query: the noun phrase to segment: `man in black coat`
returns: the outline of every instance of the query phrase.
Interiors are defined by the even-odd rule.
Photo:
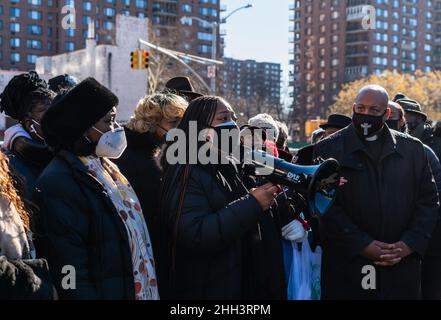
[[[363,88],[358,94],[353,107],[353,124],[322,141],[315,146],[315,156],[337,159],[341,165],[342,175],[348,180],[340,189],[335,203],[327,214],[321,220],[323,246],[322,279],[322,299],[419,299],[421,282],[421,259],[425,254],[438,214],[438,195],[424,147],[420,141],[409,136],[390,129],[384,125],[391,112],[388,106],[389,97],[387,91],[382,87],[373,85]]]

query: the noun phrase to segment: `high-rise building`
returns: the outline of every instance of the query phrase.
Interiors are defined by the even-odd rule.
[[[386,70],[411,73],[417,70],[430,71],[436,67],[436,48],[441,54],[441,1],[401,0],[329,0],[325,1],[295,0],[289,8],[294,12],[290,17],[292,34],[290,51],[292,55],[290,75],[290,84],[292,88],[293,106],[292,118],[300,123],[308,119],[324,116],[329,106],[334,103],[342,84],[373,74],[380,74]],[[440,59],[437,66],[441,66]],[[440,40],[436,41],[437,36]]]
[[[211,58],[212,42],[212,27],[195,20],[181,22],[181,18],[185,16],[194,16],[210,22],[220,22],[220,13],[221,9],[220,0],[49,0],[1,0],[0,5],[0,69],[23,70],[33,69],[37,56],[49,56],[81,49],[85,47],[89,22],[95,23],[95,33],[98,44],[113,44],[115,40],[115,18],[118,13],[130,16],[147,17],[153,26],[157,37],[172,35],[177,37],[177,45],[173,49],[183,51],[188,53]],[[218,40],[218,57],[222,56],[221,40]],[[65,26],[73,26],[72,21],[76,21],[73,29]],[[69,14],[74,14],[74,19],[69,19]],[[69,7],[76,9],[73,12]]]
[[[441,0],[436,0],[434,1],[435,11],[435,27],[434,25],[435,33],[435,53],[434,57],[435,67],[437,70],[441,70]]]
[[[246,100],[251,104],[261,103],[270,106],[279,106],[281,102],[281,65],[276,63],[261,62],[257,62],[253,60],[238,60],[230,58],[224,58],[223,75],[223,93],[227,96],[235,99]]]

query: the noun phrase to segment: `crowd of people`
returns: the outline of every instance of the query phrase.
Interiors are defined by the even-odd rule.
[[[0,110],[18,123],[6,130],[0,158],[0,299],[12,299],[217,300],[285,300],[290,296],[289,275],[284,247],[288,243],[300,247],[307,241],[313,250],[322,249],[321,278],[321,299],[441,299],[441,228],[439,220],[439,193],[441,186],[441,129],[431,123],[418,102],[399,92],[392,100],[387,91],[376,84],[361,88],[354,102],[352,118],[339,114],[330,115],[327,123],[314,133],[310,144],[293,154],[287,146],[288,126],[267,114],[256,115],[239,129],[234,108],[222,97],[202,95],[196,92],[187,77],[172,78],[162,90],[141,98],[130,120],[121,126],[117,121],[118,97],[92,77],[80,82],[69,75],[61,75],[46,82],[34,71],[13,77],[0,96]],[[323,216],[313,218],[305,207],[300,214],[291,200],[296,192],[253,175],[241,161],[231,156],[232,149],[243,145],[266,152],[287,162],[304,166],[313,165],[324,159],[335,158],[340,164],[340,186],[334,203]],[[204,136],[196,144],[198,153],[217,134],[231,130],[248,130],[253,136],[230,141],[230,149],[221,150],[213,142],[206,151],[221,161],[207,164],[199,159],[194,163],[170,163],[166,155],[172,152],[176,142],[168,136],[175,130],[183,131],[187,147],[193,142],[192,123],[196,123],[196,137]],[[367,288],[363,284],[365,266],[374,266],[374,284]]]

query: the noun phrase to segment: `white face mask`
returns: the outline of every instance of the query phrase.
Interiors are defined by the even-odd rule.
[[[127,142],[125,132],[123,128],[119,127],[105,133],[102,132],[96,128],[92,127],[94,129],[98,132],[102,134],[98,142],[95,152],[98,157],[105,157],[111,159],[116,159],[120,157],[125,150],[127,146]]]

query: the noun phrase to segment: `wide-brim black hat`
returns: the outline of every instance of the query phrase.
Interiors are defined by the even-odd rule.
[[[333,114],[328,117],[328,122],[319,126],[323,129],[325,130],[328,128],[337,128],[342,129],[346,127],[351,124],[352,120],[350,117],[340,114]]]
[[[402,93],[400,92],[396,94],[393,100],[393,102],[396,102],[401,99],[409,99]]]
[[[87,130],[92,127],[114,107],[118,105],[119,100],[112,92],[93,78],[87,78],[65,94],[57,96],[49,109],[42,118],[41,125],[44,137],[47,144],[52,147],[65,148],[72,147],[73,144],[82,137]]]
[[[176,77],[171,79],[166,83],[165,88],[170,91],[175,92],[180,95],[184,96],[190,101],[203,96],[202,94],[195,92],[190,80],[188,77]]]
[[[423,112],[420,104],[415,100],[410,99],[406,97],[407,98],[400,99],[396,101],[403,109],[407,114],[409,112],[412,113],[418,114],[424,117],[424,121],[426,121],[428,116]]]

